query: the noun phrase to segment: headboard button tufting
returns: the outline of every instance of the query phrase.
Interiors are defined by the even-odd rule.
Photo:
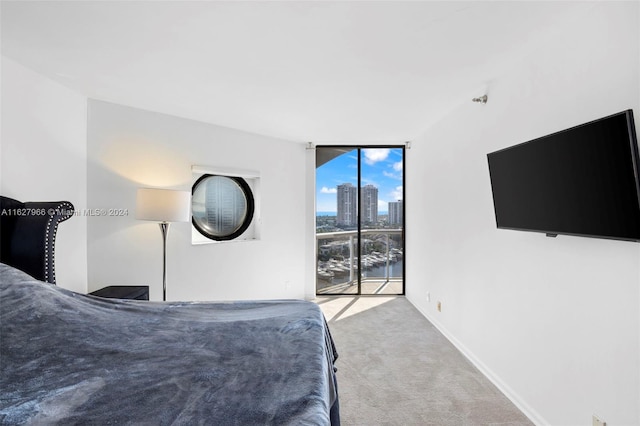
[[[59,224],[74,215],[74,207],[69,201],[37,202],[23,202],[0,195],[0,261],[23,271],[38,279],[55,285],[55,247],[56,235]]]

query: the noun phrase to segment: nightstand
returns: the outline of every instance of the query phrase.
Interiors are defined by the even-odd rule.
[[[105,298],[131,299],[142,300],[149,300],[149,286],[108,286],[88,294]]]

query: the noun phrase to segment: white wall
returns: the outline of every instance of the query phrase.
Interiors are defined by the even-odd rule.
[[[1,100],[2,104],[1,119],[2,123],[0,143],[0,194],[23,201],[71,201],[78,210],[86,208],[86,134],[87,98],[3,56],[1,66]],[[80,292],[87,292],[87,244],[86,217],[75,216],[60,225],[56,241],[56,281],[61,287]]]
[[[160,231],[156,223],[135,220],[134,213],[136,190],[140,187],[157,187],[190,190],[192,182],[191,165],[228,169],[254,170],[260,172],[261,224],[260,240],[199,245],[191,245],[191,223],[172,223],[168,238],[168,273],[167,300],[208,300],[305,298],[305,246],[304,185],[306,151],[304,144],[279,140],[199,122],[98,101],[90,100],[88,130],[88,202],[91,209],[114,208],[128,209],[130,215],[121,217],[90,217],[88,223],[89,290],[93,290],[110,285],[149,285],[151,300],[162,300],[162,248]]]
[[[488,84],[489,103],[483,105],[465,102],[414,142],[407,154],[407,232],[407,297],[504,390],[538,424],[567,425],[589,425],[594,413],[612,425],[640,425],[640,243],[562,236],[552,239],[538,233],[496,230],[486,153],[631,108],[640,124],[639,10],[637,2],[618,3],[604,2],[547,36],[536,52]],[[436,301],[442,301],[442,313],[436,310]]]

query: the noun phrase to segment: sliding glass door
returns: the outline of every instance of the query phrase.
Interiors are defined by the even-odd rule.
[[[404,146],[367,147],[324,146],[316,148],[316,231],[317,253],[316,291],[318,295],[343,294],[371,295],[380,294],[404,294]]]

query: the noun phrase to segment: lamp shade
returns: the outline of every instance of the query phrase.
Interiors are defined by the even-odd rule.
[[[186,222],[190,221],[190,192],[164,189],[141,188],[137,190],[136,211],[136,219],[162,222]]]

